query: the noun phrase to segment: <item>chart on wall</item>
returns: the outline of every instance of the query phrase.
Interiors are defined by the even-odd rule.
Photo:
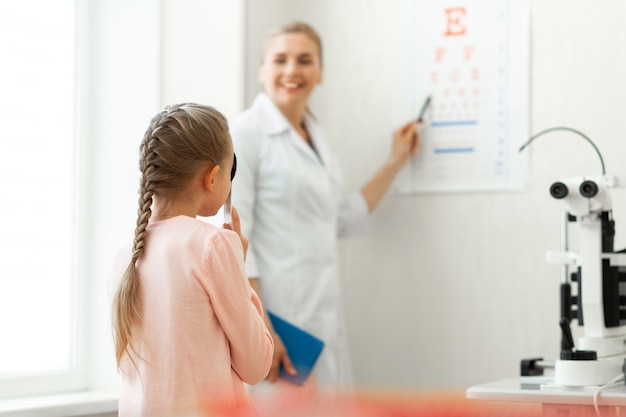
[[[396,190],[401,193],[516,190],[524,187],[528,173],[528,161],[526,153],[519,153],[517,149],[528,139],[529,39],[529,15],[527,1],[513,0],[420,1],[416,0],[412,2],[411,55],[409,82],[403,91],[410,90],[410,103],[404,102],[416,117],[428,97],[430,98],[420,130],[421,140],[419,152],[399,175],[396,182]]]

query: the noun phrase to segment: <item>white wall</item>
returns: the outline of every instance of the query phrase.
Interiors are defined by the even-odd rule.
[[[518,376],[520,358],[542,356],[552,361],[558,354],[560,336],[558,328],[560,267],[544,262],[547,249],[559,249],[561,206],[548,195],[548,186],[555,180],[569,175],[600,174],[600,162],[588,143],[570,133],[554,133],[539,139],[529,148],[531,163],[528,188],[520,192],[388,196],[375,214],[370,235],[341,243],[342,279],[357,383],[366,387],[462,388],[481,382]],[[312,110],[330,131],[350,191],[361,186],[381,163],[388,150],[393,125],[387,86],[393,84],[395,74],[390,63],[409,55],[397,45],[403,43],[391,7],[408,7],[410,0],[389,2],[384,0],[254,0],[248,2],[247,104],[258,90],[257,71],[262,42],[270,28],[291,19],[301,19],[313,24],[322,35],[325,51],[324,83],[313,97]],[[603,153],[609,174],[625,176],[626,141],[621,138],[626,85],[622,80],[626,71],[625,36],[626,3],[620,0],[607,0],[601,3],[584,0],[531,0],[530,133],[558,125],[579,129],[594,140]],[[621,189],[613,193],[617,226],[616,250],[626,246],[626,196]]]
[[[551,360],[558,354],[558,289],[560,267],[544,263],[545,250],[560,248],[560,207],[546,192],[552,180],[566,176],[599,172],[599,164],[589,145],[573,135],[555,134],[541,138],[531,148],[531,171],[528,189],[515,193],[476,193],[437,195],[387,196],[374,216],[370,235],[341,244],[343,285],[357,382],[362,385],[420,388],[463,388],[474,383],[517,376],[519,359],[540,354]],[[393,124],[386,88],[394,74],[384,60],[402,55],[387,0],[259,0],[228,2],[154,0],[93,2],[94,33],[87,81],[96,88],[85,99],[87,151],[97,156],[97,163],[85,168],[86,181],[95,181],[89,189],[85,226],[96,245],[88,255],[88,272],[99,298],[93,311],[99,325],[90,341],[98,348],[97,360],[110,357],[110,338],[104,284],[116,247],[131,234],[135,223],[138,144],[151,116],[166,103],[196,101],[214,105],[230,116],[242,109],[242,86],[246,84],[246,105],[258,90],[257,73],[261,45],[268,30],[293,17],[311,22],[320,32],[325,42],[325,80],[313,97],[312,109],[334,137],[333,145],[341,158],[348,189],[359,188],[379,165],[387,151]],[[619,0],[605,0],[601,6],[584,0],[531,0],[531,132],[558,125],[572,126],[591,136],[603,152],[609,173],[626,175],[619,158],[626,153],[626,143],[621,138],[626,55],[620,52],[626,36],[626,3]],[[618,248],[626,247],[626,197],[623,191],[614,192]],[[109,360],[92,378],[95,385],[116,379]],[[246,46],[246,67],[237,51],[244,35]],[[406,3],[394,0],[395,8]]]
[[[246,32],[244,22],[244,0],[219,1],[189,0],[162,0],[161,51],[160,68],[161,72],[160,99],[161,105],[190,101],[213,106],[230,118],[242,110],[244,101],[244,37]]]

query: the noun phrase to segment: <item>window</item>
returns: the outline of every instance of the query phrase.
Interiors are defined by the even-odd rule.
[[[192,0],[194,7],[180,8],[175,0],[86,0],[25,0],[14,2],[0,0],[0,165],[0,397],[79,390],[115,394],[119,385],[112,344],[107,280],[119,246],[131,238],[136,220],[138,172],[137,165],[138,146],[149,120],[166,103],[196,100],[239,111],[241,55],[235,45],[225,47],[219,34],[229,32],[228,39],[242,39],[243,2]],[[232,62],[237,71],[224,64],[217,68],[205,54],[197,54],[198,48],[214,47],[208,40],[229,53],[227,61],[220,52],[221,63]],[[181,41],[163,45],[175,35]],[[182,65],[192,58],[197,65]],[[206,86],[207,78],[219,84]],[[173,68],[164,64],[179,63]]]
[[[73,0],[28,0],[16,2],[0,1],[0,50],[3,56],[3,64],[0,68],[0,144],[0,205],[2,212],[0,219],[0,332],[0,396],[24,394],[34,391],[51,391],[47,384],[60,390],[76,384],[77,366],[77,295],[75,243],[76,239],[75,134],[74,102],[75,92],[75,4]]]

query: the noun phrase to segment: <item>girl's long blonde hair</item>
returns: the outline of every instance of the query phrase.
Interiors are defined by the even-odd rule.
[[[137,219],[131,259],[113,298],[112,315],[116,359],[118,368],[125,351],[136,366],[131,351],[141,358],[134,346],[138,325],[141,319],[141,311],[139,307],[139,296],[141,283],[137,271],[138,263],[143,252],[147,226],[150,218],[153,196],[172,198],[185,189],[196,172],[208,163],[218,165],[225,161],[231,151],[230,138],[226,119],[220,112],[211,107],[190,103],[184,103],[168,107],[154,117],[144,135],[140,148],[139,166],[141,173],[139,192]]]

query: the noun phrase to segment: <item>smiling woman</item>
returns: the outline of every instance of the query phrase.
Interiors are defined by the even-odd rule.
[[[233,204],[241,214],[243,233],[251,239],[247,260],[247,271],[252,286],[261,296],[266,309],[323,340],[325,345],[310,381],[331,389],[345,389],[353,386],[346,328],[344,323],[338,259],[338,238],[359,235],[367,229],[369,213],[374,210],[390,186],[395,176],[418,149],[419,141],[416,125],[412,120],[395,131],[393,149],[388,159],[360,191],[349,193],[344,189],[341,170],[325,130],[309,109],[308,99],[322,80],[322,48],[320,37],[309,24],[297,21],[287,23],[271,34],[265,45],[259,71],[259,79],[265,91],[257,96],[251,106],[232,120],[231,129],[235,150],[238,156],[238,178],[233,184]],[[273,367],[267,379],[270,383],[278,381],[280,365],[292,376],[296,371],[286,349],[267,316],[266,324],[273,334],[275,351]]]
[[[69,0],[52,2],[43,1],[0,2],[0,47],[6,59],[0,70],[0,90],[3,98],[0,104],[0,122],[3,127],[0,157],[0,205],[4,213],[0,218],[0,277],[0,330],[3,340],[13,342],[0,344],[0,383],[10,377],[12,389],[1,389],[0,395],[10,395],[15,387],[15,378],[70,371],[76,365],[75,348],[76,342],[74,266],[73,255],[75,203],[74,170],[74,63],[75,1]]]

